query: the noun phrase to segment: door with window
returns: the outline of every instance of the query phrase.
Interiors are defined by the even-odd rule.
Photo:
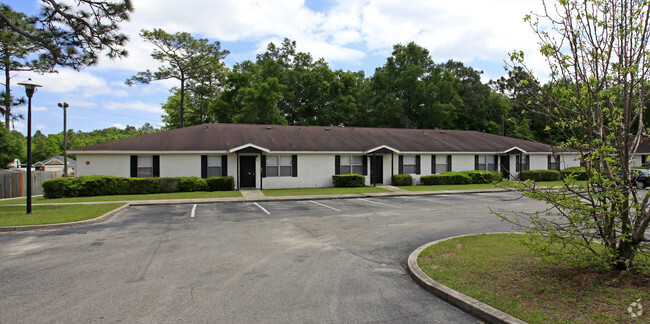
[[[254,156],[240,156],[240,172],[239,176],[240,182],[240,188],[254,188],[256,184],[256,169],[255,171],[256,157]]]

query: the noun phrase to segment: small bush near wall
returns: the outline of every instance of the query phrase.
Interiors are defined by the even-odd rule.
[[[561,176],[559,171],[553,170],[527,170],[521,172],[519,176],[520,180],[525,181],[525,180],[542,181],[555,181],[560,180]]]
[[[392,178],[392,184],[396,186],[412,186],[413,184],[413,177],[409,174],[400,174],[398,175],[393,175]]]
[[[342,175],[332,175],[332,179],[334,187],[363,187],[365,184],[365,177],[361,175],[355,174],[344,174]]]
[[[500,172],[494,171],[472,170],[474,171],[467,171],[461,172],[466,174],[471,178],[470,183],[473,184],[491,183],[496,182],[503,180],[503,176]]]
[[[178,177],[180,189],[181,192],[185,192],[204,191],[208,190],[208,183],[205,178],[193,177]]]
[[[217,188],[212,190],[233,190],[234,186],[234,181],[232,177],[214,177],[217,178],[224,178],[219,180],[213,180],[214,183],[212,187],[208,186],[209,182],[204,179],[199,178],[188,180],[184,177],[168,178],[131,178],[95,175],[71,178],[61,178],[49,180],[43,183],[44,197],[49,198],[77,197],[88,196],[142,194],[167,193],[193,189],[200,190],[205,190],[209,188]],[[201,184],[205,181],[205,187]]]
[[[232,177],[226,177],[221,176],[217,177],[211,177],[207,178],[207,183],[208,191],[230,191],[234,190],[234,178]]]
[[[470,176],[465,173],[459,172],[446,172],[441,174],[435,175],[423,176],[420,178],[420,182],[425,185],[438,185],[461,184],[469,184],[471,180]]]
[[[570,167],[561,171],[562,175],[565,177],[572,176],[577,180],[588,180],[588,174],[585,167]]]

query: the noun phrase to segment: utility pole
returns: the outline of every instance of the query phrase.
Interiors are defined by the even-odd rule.
[[[68,173],[67,152],[67,127],[66,123],[67,119],[66,114],[66,108],[70,107],[69,106],[68,103],[64,102],[62,103],[58,103],[58,106],[62,108],[63,110],[63,137],[64,141],[63,146],[64,170],[64,177],[68,177]]]

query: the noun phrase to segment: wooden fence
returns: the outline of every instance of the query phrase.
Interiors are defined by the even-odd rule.
[[[26,171],[0,170],[0,198],[9,198],[26,196]],[[32,195],[43,195],[42,183],[47,180],[61,177],[61,172],[55,171],[31,171]]]

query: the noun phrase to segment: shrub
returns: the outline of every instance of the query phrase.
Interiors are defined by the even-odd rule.
[[[230,191],[234,190],[234,178],[229,176],[219,176],[217,177],[210,177],[206,179],[207,185],[209,191]]]
[[[197,177],[178,177],[179,185],[179,190],[182,192],[207,191],[208,189],[208,184],[206,179]]]
[[[399,174],[397,175],[393,175],[392,178],[392,184],[396,186],[412,186],[413,184],[413,177],[409,174]]]
[[[355,174],[344,174],[342,175],[332,175],[332,179],[334,187],[361,187],[365,186],[365,178],[363,175]]]
[[[560,180],[561,176],[559,171],[553,170],[524,170],[519,175],[520,180],[525,181],[525,180],[542,181],[555,181]]]
[[[425,185],[438,185],[461,184],[466,184],[470,183],[471,179],[469,175],[465,173],[461,172],[446,172],[441,174],[435,175],[424,176],[420,178],[421,183]]]
[[[565,177],[572,176],[577,180],[588,180],[589,177],[587,171],[585,167],[570,167],[561,171],[562,175]]]
[[[504,178],[500,172],[494,171],[474,170],[472,171],[463,171],[462,173],[466,174],[471,178],[470,183],[473,184],[491,183],[500,181]]]

